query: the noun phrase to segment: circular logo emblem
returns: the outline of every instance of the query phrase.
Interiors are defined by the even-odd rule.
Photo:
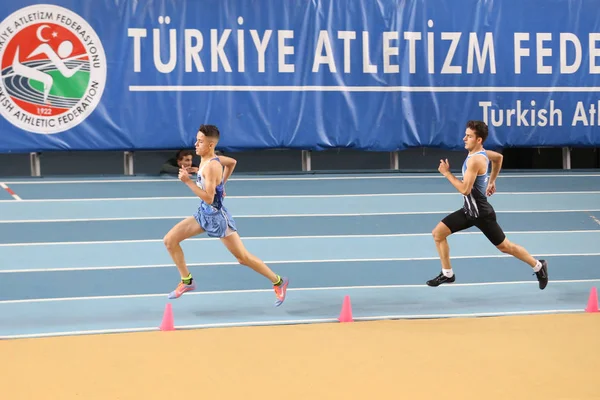
[[[27,131],[40,134],[50,134],[62,132],[78,125],[91,114],[100,101],[105,87],[107,70],[105,53],[99,37],[87,22],[78,15],[67,9],[52,5],[35,5],[18,10],[0,23],[0,114],[15,126]]]

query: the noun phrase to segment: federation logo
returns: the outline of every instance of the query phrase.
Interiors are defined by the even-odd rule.
[[[90,115],[101,100],[106,81],[106,57],[100,39],[92,28],[83,18],[71,11],[62,7],[51,5],[35,5],[18,10],[0,23],[0,114],[14,125],[26,131],[41,134],[52,134],[65,131],[78,125]]]

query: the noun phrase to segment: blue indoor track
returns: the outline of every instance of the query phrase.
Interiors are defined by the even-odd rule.
[[[248,268],[238,265],[219,240],[200,236],[181,244],[199,289],[172,302],[176,328],[323,322],[337,320],[345,294],[350,296],[356,320],[576,312],[583,312],[591,288],[600,284],[600,173],[560,171],[545,173],[502,173],[497,182],[498,193],[489,198],[509,239],[527,248],[537,258],[548,259],[550,283],[542,292],[529,265],[499,252],[476,228],[451,236],[449,242],[457,283],[430,289],[424,282],[440,273],[440,265],[430,232],[445,215],[462,207],[462,196],[439,174],[244,176],[235,174],[227,185],[225,203],[234,216],[246,247],[291,282],[285,304],[274,308],[275,297],[269,281]],[[180,279],[161,239],[174,224],[195,212],[199,201],[184,184],[173,178],[135,178],[101,178],[4,180],[2,185],[14,191],[0,190],[0,338],[8,338],[159,329],[168,294]]]

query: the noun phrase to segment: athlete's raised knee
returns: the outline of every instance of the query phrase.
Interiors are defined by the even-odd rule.
[[[450,234],[451,233],[445,224],[440,223],[433,229],[432,234],[433,238],[435,242],[441,242],[445,240]]]
[[[164,236],[163,241],[164,244],[168,251],[172,249],[179,244],[179,242],[175,237],[175,236],[169,233]]]
[[[163,237],[163,242],[166,248],[168,249],[172,247],[173,245],[172,239],[171,238],[169,234],[168,234]]]

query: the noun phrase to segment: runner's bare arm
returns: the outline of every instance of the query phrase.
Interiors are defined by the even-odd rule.
[[[503,155],[494,151],[486,150],[486,153],[492,165],[492,170],[490,174],[490,178],[486,190],[486,195],[491,196],[496,193],[496,188],[495,181],[500,171],[502,164],[503,159]]]
[[[470,194],[479,170],[482,168],[484,161],[483,157],[472,157],[467,160],[467,169],[462,181],[455,177],[449,170],[449,165],[447,160],[440,160],[440,165],[438,169],[462,195],[466,195]]]
[[[202,189],[195,184],[195,182],[190,179],[186,170],[180,168],[179,179],[181,180],[200,198],[204,201],[209,204],[213,202],[216,191],[216,186],[220,183],[221,177],[221,166],[216,162],[210,162],[204,170],[205,183],[205,190]]]
[[[221,163],[224,167],[224,171],[223,182],[226,183],[236,166],[237,162],[238,161],[233,158],[224,156],[219,156]]]
[[[492,165],[492,170],[490,174],[490,182],[495,182],[496,179],[501,169],[503,160],[503,155],[499,153],[490,150],[486,150],[486,153]]]

